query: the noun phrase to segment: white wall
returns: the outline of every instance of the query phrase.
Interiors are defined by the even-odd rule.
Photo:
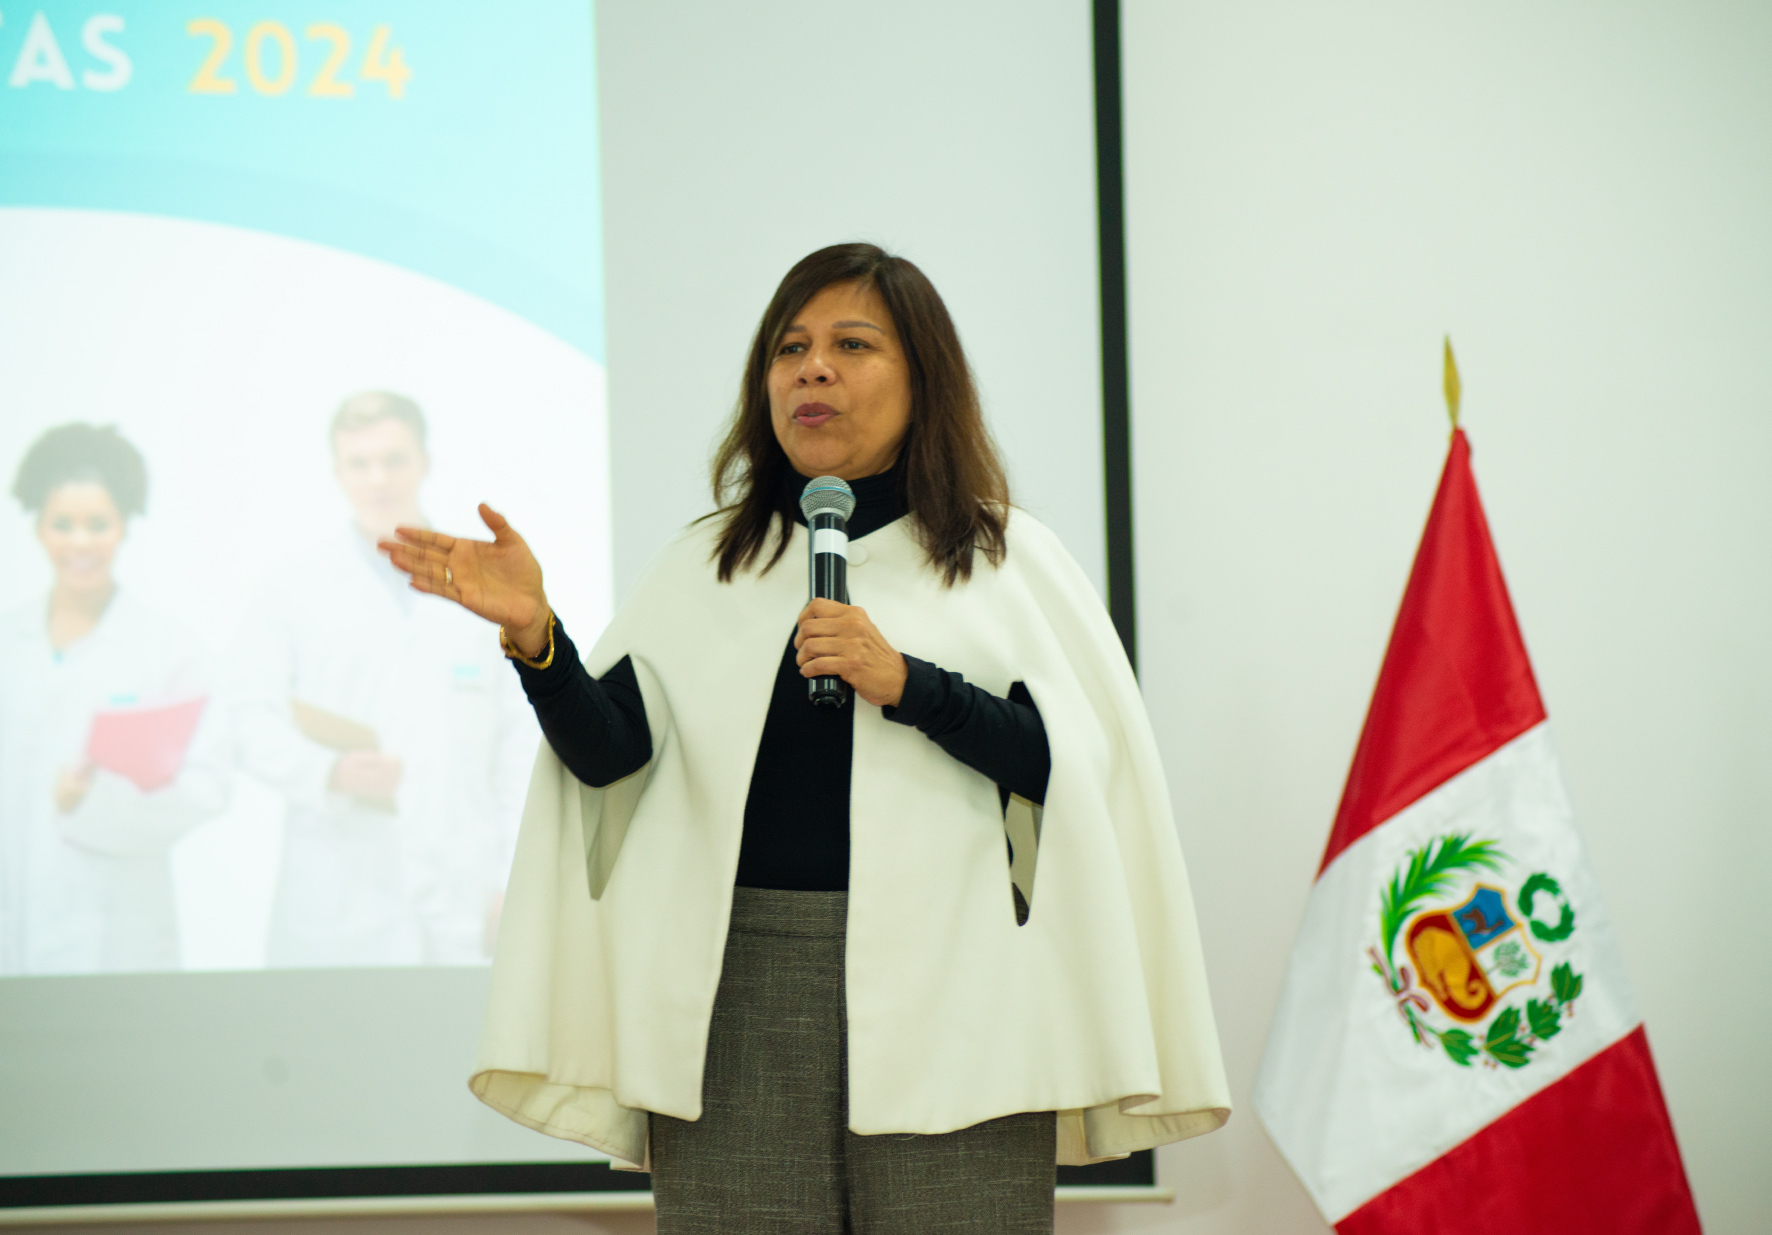
[[[1248,1097],[1294,930],[1322,847],[1447,442],[1439,370],[1441,332],[1450,331],[1463,371],[1475,467],[1599,878],[1617,924],[1708,1231],[1762,1231],[1772,1202],[1768,984],[1756,975],[1772,846],[1772,662],[1765,614],[1772,594],[1772,494],[1763,471],[1772,428],[1772,9],[1762,4],[1187,3],[1131,0],[1126,13],[1131,311],[1142,677],[1176,793],[1239,1111],[1223,1134],[1163,1154],[1165,1178],[1192,1190],[1178,1211],[1104,1214],[1089,1229],[1280,1233],[1324,1229],[1256,1120]]]
[[[1625,948],[1708,1231],[1760,1230],[1772,1201],[1768,986],[1759,975],[1765,874],[1772,866],[1772,656],[1765,643],[1772,499],[1759,470],[1772,440],[1772,73],[1772,9],[1714,3],[1638,5],[1195,4],[1131,0],[1126,27],[1133,347],[1144,681],[1177,795],[1239,1110],[1225,1132],[1162,1153],[1163,1179],[1184,1189],[1176,1207],[1067,1208],[1059,1231],[1306,1232],[1323,1228],[1256,1122],[1247,1098],[1285,961],[1446,443],[1438,389],[1440,332],[1451,331],[1463,365],[1476,468],[1595,862]],[[566,1219],[327,1223],[329,1235],[566,1230]],[[571,1230],[637,1235],[651,1224],[639,1217],[571,1223]]]

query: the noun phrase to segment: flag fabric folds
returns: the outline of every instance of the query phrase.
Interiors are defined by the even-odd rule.
[[[1465,433],[1456,430],[1295,949],[1254,1095],[1260,1118],[1328,1221],[1350,1235],[1448,1235],[1476,1231],[1681,1235],[1700,1229],[1660,1086],[1613,934],[1572,821],[1540,698],[1475,487]]]

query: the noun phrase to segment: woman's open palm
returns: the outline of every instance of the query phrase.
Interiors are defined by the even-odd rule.
[[[413,588],[457,602],[475,614],[504,627],[514,641],[520,635],[545,626],[548,610],[541,567],[522,538],[497,511],[482,503],[478,513],[494,537],[491,542],[455,537],[431,530],[403,526],[396,529],[398,540],[379,543],[396,567],[410,576]]]

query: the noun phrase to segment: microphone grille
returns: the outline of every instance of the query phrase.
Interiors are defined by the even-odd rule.
[[[809,521],[816,514],[824,512],[836,512],[846,520],[852,515],[856,505],[856,500],[852,490],[845,480],[832,476],[822,476],[809,481],[803,491],[800,501],[801,510]]]

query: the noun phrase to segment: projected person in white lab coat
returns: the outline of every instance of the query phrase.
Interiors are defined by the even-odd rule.
[[[145,509],[147,476],[141,453],[112,428],[73,422],[48,430],[25,452],[11,491],[30,515],[54,576],[50,591],[0,618],[0,974],[61,974],[177,968],[179,949],[169,849],[182,834],[226,805],[227,764],[215,749],[217,734],[196,640],[116,582],[112,569],[130,520]]]
[[[239,669],[243,697],[235,720],[244,768],[287,797],[286,825],[266,950],[268,965],[309,967],[479,963],[487,959],[539,730],[486,625],[454,605],[415,592],[374,546],[400,523],[426,524],[419,494],[429,469],[426,422],[417,404],[398,394],[368,391],[345,400],[332,420],[330,436],[336,478],[350,507],[351,522],[273,566],[248,627]]]

